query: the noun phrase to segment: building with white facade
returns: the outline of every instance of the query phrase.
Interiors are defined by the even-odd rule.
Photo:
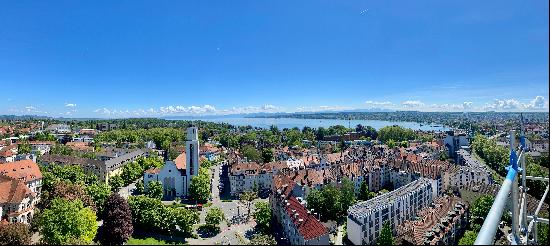
[[[42,175],[37,164],[30,160],[23,160],[0,165],[0,220],[6,220],[12,223],[18,222],[28,224],[34,215],[34,207],[40,200],[42,181]]]
[[[413,218],[417,211],[430,204],[434,198],[433,184],[433,180],[421,178],[390,192],[352,206],[348,209],[347,226],[348,239],[355,245],[374,244],[379,236],[384,222],[389,221],[391,228],[395,231],[396,226],[404,221]]]
[[[444,145],[447,147],[449,156],[456,160],[457,154],[456,152],[464,146],[465,147],[469,147],[469,137],[464,133],[460,133],[453,131],[446,131],[447,135],[444,139]]]
[[[450,168],[445,172],[444,172],[442,177],[443,181],[443,189],[449,189],[453,187],[462,188],[470,185],[474,183],[493,184],[492,174],[488,167],[472,156],[468,152],[462,149],[457,151],[457,155],[458,165]]]
[[[163,168],[156,168],[147,170],[144,175],[144,186],[146,191],[149,183],[152,181],[160,181],[163,186],[163,194],[165,199],[172,199],[176,197],[184,197],[189,195],[188,189],[191,182],[191,177],[198,175],[199,167],[199,152],[198,131],[197,127],[189,127],[187,130],[187,138],[185,151],[181,154],[173,161],[165,161]]]

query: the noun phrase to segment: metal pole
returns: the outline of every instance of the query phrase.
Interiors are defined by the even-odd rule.
[[[485,220],[475,241],[473,245],[490,245],[494,244],[494,238],[505,206],[508,201],[508,195],[510,194],[512,187],[512,183],[517,173],[517,170],[510,168],[506,177]]]
[[[526,167],[525,156],[522,152],[521,158],[520,156],[522,172],[521,170],[522,176],[522,180],[521,193],[522,191],[521,209],[520,214],[521,212],[520,223],[520,230],[524,236],[528,236],[527,233],[527,201],[526,203],[527,197],[527,193],[528,189],[526,185]],[[522,138],[524,137],[522,133]]]
[[[512,187],[512,231],[511,233],[513,237],[513,240],[517,242],[518,229],[519,210],[518,205],[519,201],[518,192],[518,178],[516,174],[513,178]],[[515,142],[515,130],[510,130],[509,134],[510,144],[511,157],[510,164],[511,164],[510,169],[518,169],[513,167],[517,167],[517,163],[514,164],[515,160],[511,159],[513,158]]]

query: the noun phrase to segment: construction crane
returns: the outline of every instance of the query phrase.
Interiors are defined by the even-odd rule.
[[[495,235],[498,229],[505,206],[511,202],[512,225],[511,232],[508,238],[509,242],[513,245],[519,245],[538,244],[537,231],[537,227],[538,223],[542,223],[549,224],[548,218],[539,218],[538,215],[549,190],[549,177],[535,177],[526,175],[526,171],[525,154],[528,150],[525,139],[525,130],[523,124],[523,118],[521,115],[521,129],[520,142],[517,148],[515,148],[515,130],[510,130],[510,166],[507,167],[508,173],[482,226],[473,245],[490,245],[494,244]],[[528,216],[527,208],[527,198],[526,196],[528,188],[526,184],[526,180],[536,180],[546,182],[546,189],[534,213]],[[511,199],[508,198],[511,193]]]

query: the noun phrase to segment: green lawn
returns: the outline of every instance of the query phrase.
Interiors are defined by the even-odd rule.
[[[136,239],[138,238],[131,238],[127,241],[127,245],[185,245],[183,244],[179,244],[167,242],[162,240],[158,240],[154,238]]]

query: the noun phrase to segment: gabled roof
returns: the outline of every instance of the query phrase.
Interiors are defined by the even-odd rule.
[[[294,224],[300,234],[305,240],[309,240],[320,237],[328,233],[327,229],[320,221],[316,219],[314,215],[310,214],[304,206],[292,195],[288,200],[287,206],[285,203],[285,212],[289,215],[290,219]]]
[[[30,196],[34,196],[31,190],[25,185],[23,181],[12,178],[5,175],[0,175],[0,204],[9,203],[21,203],[25,197]]]
[[[184,151],[179,155],[178,155],[176,159],[174,161],[177,168],[177,169],[181,170],[185,170],[186,168],[186,152]]]
[[[30,160],[23,160],[2,164],[0,166],[0,174],[3,174],[9,177],[14,179],[23,180],[24,182],[28,182],[42,178],[42,175],[38,166],[34,161]]]

